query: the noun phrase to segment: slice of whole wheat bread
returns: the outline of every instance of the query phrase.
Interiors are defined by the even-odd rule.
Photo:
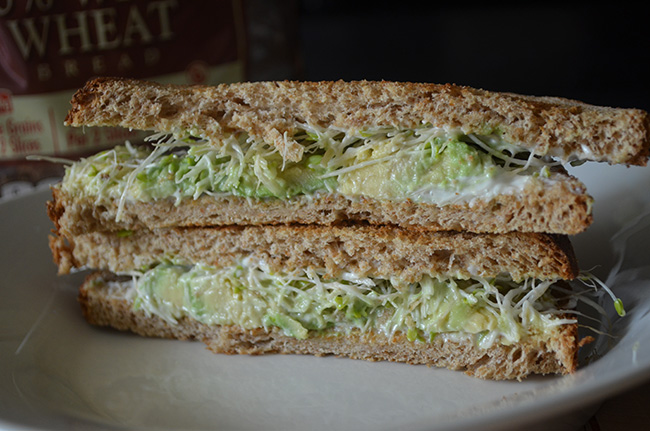
[[[60,273],[66,273],[75,268],[91,268],[123,273],[141,269],[167,260],[187,264],[199,263],[218,267],[237,264],[245,258],[262,259],[275,271],[308,268],[325,269],[327,278],[340,276],[344,272],[351,272],[361,276],[398,277],[406,281],[417,281],[425,274],[464,278],[475,276],[492,277],[505,273],[510,274],[516,281],[526,278],[549,279],[574,279],[578,274],[578,266],[569,238],[559,235],[514,233],[502,234],[475,234],[463,232],[422,232],[394,227],[353,224],[332,226],[305,225],[228,227],[214,228],[176,228],[134,231],[127,234],[116,232],[92,232],[74,236],[51,236],[50,245]]]
[[[190,131],[205,138],[214,139],[226,132],[243,131],[276,147],[286,160],[297,161],[302,158],[304,148],[291,137],[301,124],[359,130],[380,126],[414,128],[425,123],[440,128],[478,134],[499,133],[506,141],[529,149],[540,155],[552,154],[566,160],[575,158],[633,165],[646,165],[650,143],[650,117],[643,110],[600,107],[561,98],[525,96],[508,93],[491,92],[462,86],[413,83],[358,81],[354,82],[257,82],[225,84],[214,87],[166,85],[123,78],[98,78],[90,81],[73,96],[71,109],[65,121],[69,126],[118,126],[135,129],[174,133]]]
[[[472,337],[455,337],[437,336],[430,342],[408,341],[405,334],[399,333],[389,336],[373,332],[363,334],[355,332],[345,335],[322,333],[312,333],[307,339],[301,340],[287,336],[276,328],[268,329],[260,328],[248,330],[235,326],[209,326],[184,317],[175,326],[154,315],[147,315],[143,310],[134,310],[127,294],[129,281],[107,283],[111,275],[96,273],[88,278],[80,290],[79,299],[86,320],[93,325],[106,326],[150,337],[176,338],[182,340],[202,340],[214,353],[237,354],[304,354],[320,356],[333,355],[375,361],[393,361],[463,370],[468,374],[479,378],[499,380],[506,379],[522,379],[531,374],[567,374],[573,372],[577,365],[577,324],[557,326],[545,335],[531,335],[520,342],[510,345],[494,344],[488,348],[479,348]]]
[[[466,231],[479,233],[532,232],[574,234],[584,231],[592,222],[591,205],[593,200],[585,191],[584,185],[572,176],[548,185],[543,181],[534,179],[521,193],[500,195],[444,205],[407,201],[384,201],[368,198],[350,198],[337,194],[323,194],[312,196],[299,196],[289,199],[250,199],[234,196],[202,196],[197,199],[185,199],[179,204],[172,198],[146,202],[126,201],[120,214],[121,220],[117,221],[119,202],[115,200],[98,204],[96,198],[68,194],[59,186],[53,187],[53,200],[48,205],[48,211],[58,230],[69,236],[92,231],[171,227],[280,224],[293,223],[331,225],[342,221],[367,222],[374,224],[392,224],[413,229]]]

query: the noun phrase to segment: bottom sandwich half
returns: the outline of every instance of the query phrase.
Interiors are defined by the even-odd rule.
[[[248,329],[236,324],[209,324],[185,315],[173,322],[134,306],[130,293],[131,280],[116,280],[112,275],[96,273],[88,279],[81,289],[79,297],[85,318],[93,325],[108,326],[119,330],[130,331],[143,336],[203,341],[212,352],[230,354],[303,354],[320,356],[331,355],[375,361],[389,361],[449,368],[462,371],[471,376],[494,380],[521,379],[531,374],[567,374],[575,371],[577,364],[577,325],[573,323],[559,326],[550,331],[527,335],[516,342],[505,344],[494,342],[482,346],[480,338],[487,335],[457,332],[441,333],[427,339],[407,331],[399,331],[391,334],[375,329],[366,330],[357,328],[344,333],[333,329],[310,331],[302,338],[284,327],[272,325]]]
[[[571,323],[558,326],[549,331],[528,334],[518,341],[506,344],[496,342],[481,344],[481,338],[490,337],[484,333],[473,334],[458,331],[438,334],[424,338],[418,333],[399,331],[391,334],[377,329],[357,328],[343,332],[333,329],[309,330],[305,336],[298,336],[290,330],[290,322],[276,322],[248,329],[236,324],[210,324],[185,315],[172,322],[143,308],[135,307],[130,292],[132,280],[119,280],[108,274],[94,273],[81,288],[79,298],[86,320],[93,325],[108,326],[119,330],[130,331],[143,336],[203,341],[212,352],[227,354],[303,354],[319,356],[333,355],[355,359],[401,362],[462,370],[469,375],[485,379],[521,379],[531,374],[567,374],[575,371],[577,364],[577,324]]]
[[[396,228],[351,225],[334,227],[265,227],[168,229],[128,232],[96,232],[66,238],[52,237],[50,244],[62,273],[75,268],[97,268],[82,285],[79,297],[85,318],[92,324],[126,330],[145,336],[201,340],[215,353],[238,354],[289,354],[332,355],[377,361],[382,360],[451,368],[485,379],[521,379],[531,374],[569,374],[577,369],[577,326],[566,281],[579,274],[571,246],[566,237],[536,234],[483,235],[463,233],[416,233]]]

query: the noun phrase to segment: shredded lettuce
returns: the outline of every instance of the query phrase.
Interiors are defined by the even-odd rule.
[[[622,300],[616,296],[612,290],[602,281],[594,275],[586,271],[581,271],[579,278],[579,280],[589,287],[596,291],[602,291],[609,295],[613,302],[615,310],[620,317],[626,316],[626,312]]]
[[[497,135],[476,136],[453,133],[429,126],[412,129],[379,128],[359,131],[347,131],[303,125],[292,137],[305,147],[305,157],[300,162],[286,162],[276,148],[241,132],[224,135],[218,143],[194,137],[157,134],[149,138],[150,146],[134,147],[128,143],[88,158],[67,167],[63,186],[72,193],[119,201],[118,213],[122,212],[125,202],[173,198],[179,203],[184,199],[196,199],[205,194],[287,199],[297,195],[337,192],[350,196],[359,195],[397,200],[410,199],[416,201],[431,199],[438,191],[455,198],[463,191],[482,184],[479,194],[494,186],[490,181],[497,177],[504,183],[521,185],[521,179],[529,175],[549,178],[548,165],[516,146],[502,142]]]
[[[575,320],[559,317],[557,301],[551,292],[554,281],[527,280],[520,284],[505,276],[464,280],[425,276],[418,282],[362,277],[347,273],[334,280],[327,279],[315,269],[299,270],[288,273],[274,273],[262,262],[245,261],[238,265],[220,269],[203,265],[186,266],[161,264],[135,278],[136,307],[159,316],[174,325],[181,317],[190,317],[206,324],[236,324],[248,329],[275,326],[291,337],[306,338],[310,331],[331,331],[335,333],[346,333],[352,330],[368,331],[373,330],[389,335],[401,332],[414,341],[432,340],[440,333],[490,334],[489,338],[481,337],[481,343],[514,343],[531,334],[547,331]]]

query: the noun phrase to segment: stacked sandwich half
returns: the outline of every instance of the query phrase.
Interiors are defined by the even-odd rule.
[[[91,81],[75,95],[66,121],[69,126],[117,126],[153,132],[147,146],[121,145],[70,165],[62,182],[54,187],[48,211],[56,226],[50,244],[61,274],[77,268],[95,269],[79,291],[83,313],[90,323],[152,336],[202,340],[217,353],[296,353],[406,362],[461,369],[480,378],[520,379],[532,373],[573,373],[579,342],[571,292],[565,281],[578,276],[578,267],[567,235],[579,233],[591,224],[591,200],[582,184],[565,172],[562,164],[582,159],[643,166],[648,159],[649,119],[644,111],[596,107],[565,99],[528,97],[447,85],[380,82],[259,82],[206,87],[171,86],[133,80],[101,78]]]

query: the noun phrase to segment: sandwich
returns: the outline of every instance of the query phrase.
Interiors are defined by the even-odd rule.
[[[55,189],[55,203],[66,208],[60,225],[71,232],[182,226],[252,225],[297,223],[329,225],[341,221],[359,221],[421,229],[500,233],[512,231],[574,234],[584,231],[592,221],[592,200],[579,180],[566,174],[561,163],[589,160],[645,166],[648,156],[648,114],[639,110],[595,107],[567,100],[518,96],[447,85],[377,82],[261,82],[209,87],[183,87],[120,79],[101,78],[91,81],[74,95],[66,124],[77,127],[114,126],[154,132],[149,148],[118,147],[70,168],[65,183]]]
[[[633,165],[647,164],[650,120],[642,110],[597,107],[563,99],[521,96],[447,85],[382,82],[270,82],[230,84],[215,87],[166,85],[125,79],[101,78],[89,82],[74,95],[66,124],[77,127],[116,126],[153,132],[144,146],[128,143],[68,165],[63,182],[54,186],[48,213],[55,227],[49,243],[61,274],[80,269],[93,269],[80,290],[79,299],[88,322],[150,336],[203,340],[214,353],[295,353],[405,362],[460,369],[471,375],[491,379],[521,379],[530,374],[568,374],[576,370],[579,345],[574,295],[568,282],[581,275],[568,236],[585,230],[592,221],[591,200],[583,184],[564,170],[564,164],[586,160]]]
[[[79,298],[85,318],[92,324],[130,331],[144,336],[201,340],[215,353],[236,354],[263,354],[270,353],[332,355],[377,361],[384,360],[445,367],[486,379],[521,379],[530,374],[568,374],[577,368],[577,325],[564,281],[578,276],[577,264],[568,239],[561,235],[509,233],[505,234],[478,234],[462,232],[420,232],[392,226],[357,224],[330,226],[232,226],[218,227],[142,229],[125,236],[118,232],[92,232],[69,238],[66,246],[54,239],[51,245],[60,268],[99,268],[85,280]]]

